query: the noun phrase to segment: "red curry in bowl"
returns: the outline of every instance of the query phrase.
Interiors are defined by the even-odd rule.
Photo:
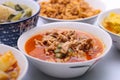
[[[41,32],[38,34],[32,37],[26,42],[25,46],[25,50],[30,56],[44,60],[52,62],[60,62],[64,63],[69,62],[78,62],[90,60],[99,56],[103,53],[104,47],[104,46],[101,40],[100,40],[95,36],[94,36],[91,34],[77,30],[65,29],[51,29],[49,30],[48,30]]]

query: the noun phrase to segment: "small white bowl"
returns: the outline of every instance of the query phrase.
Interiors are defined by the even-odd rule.
[[[104,30],[108,32],[111,36],[113,41],[113,43],[116,47],[116,48],[120,49],[120,35],[114,33],[106,29],[102,24],[103,21],[105,17],[106,17],[112,12],[114,12],[120,14],[120,8],[115,8],[117,9],[112,9],[104,12],[100,14],[97,20],[97,22],[98,26],[99,26]]]
[[[18,50],[12,47],[2,44],[0,44],[0,54],[3,54],[8,51],[12,51],[13,54],[17,60],[18,65],[20,68],[20,72],[18,77],[17,80],[22,80],[25,76],[27,72],[28,68],[28,62],[25,56]]]
[[[106,55],[110,49],[112,45],[112,40],[109,34],[103,30],[98,27],[88,24],[84,23],[72,22],[54,22],[56,23],[51,23],[43,25],[39,27],[37,27],[26,32],[22,34],[18,40],[18,47],[21,52],[28,57],[29,61],[30,61],[39,69],[43,72],[51,76],[57,77],[60,78],[70,78],[80,76],[84,74],[86,72],[92,67],[93,67],[93,64],[97,62],[100,59]],[[61,63],[49,62],[39,59],[38,59],[27,54],[25,50],[25,44],[28,39],[35,35],[40,33],[42,31],[47,30],[52,28],[55,28],[70,29],[83,31],[91,34],[98,37],[103,43],[105,46],[105,47],[104,51],[102,55],[94,59],[82,62],[66,63]]]
[[[41,16],[40,16],[43,20],[44,23],[57,22],[83,22],[93,24],[94,23],[96,19],[99,14],[86,18],[82,19],[70,20],[64,20],[60,19],[52,18]],[[102,13],[104,10],[105,12],[106,7],[104,3],[100,0],[93,0],[95,1],[91,0],[85,0],[88,4],[89,2],[89,5],[95,9],[100,9]],[[45,1],[49,1],[47,0],[38,0],[38,3]]]

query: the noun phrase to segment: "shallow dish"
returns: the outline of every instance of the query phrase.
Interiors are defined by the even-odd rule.
[[[108,15],[112,12],[120,14],[120,8],[115,8],[117,9],[112,9],[104,12],[100,14],[97,20],[97,22],[98,26],[99,26],[104,30],[108,32],[111,36],[113,41],[113,43],[119,50],[120,48],[120,35],[110,31],[105,28],[102,23],[103,23],[104,19],[108,16],[110,16]]]
[[[44,23],[57,22],[71,22],[69,21],[74,22],[81,22],[90,23],[90,24],[94,23],[96,19],[99,14],[86,18],[80,19],[73,20],[75,19],[71,20],[64,20],[60,19],[52,18],[41,16],[39,16],[43,19]],[[105,12],[106,7],[102,1],[100,0],[93,0],[95,1],[89,0],[85,0],[86,2],[90,4],[90,6],[96,9],[100,9],[102,13],[104,10]],[[48,0],[38,0],[38,3],[45,1],[50,1]]]
[[[20,70],[17,80],[22,80],[25,76],[27,72],[28,68],[28,62],[25,56],[18,50],[12,47],[2,44],[0,44],[0,55],[1,55],[6,52],[8,51],[12,51],[12,53],[15,57],[17,61],[18,66],[20,69]]]
[[[39,27],[37,27],[23,34],[22,34],[18,40],[18,47],[21,52],[28,57],[29,61],[30,61],[39,69],[43,72],[51,76],[62,78],[70,78],[80,76],[82,75],[87,71],[97,62],[107,54],[110,49],[112,45],[112,41],[111,38],[108,33],[107,33],[103,30],[95,26],[84,23],[72,22],[54,22],[56,23],[51,23],[43,25]],[[50,28],[55,28],[70,29],[83,31],[91,34],[98,37],[103,43],[104,45],[104,49],[103,54],[100,54],[102,55],[98,57],[91,60],[81,62],[65,63],[58,63],[45,61],[31,56],[26,53],[25,48],[25,44],[28,39],[35,35],[40,33],[40,32],[45,30],[48,29],[52,29]]]
[[[33,13],[32,16],[26,19],[20,20],[14,22],[2,23],[0,25],[0,43],[6,44],[12,46],[16,46],[17,44],[18,37],[24,32],[36,26],[38,19],[39,12],[40,8],[38,4],[33,0],[0,0],[0,4],[3,4],[5,2],[9,2],[10,1],[16,4],[18,3],[19,4],[23,4],[31,8]],[[1,15],[2,15],[4,14],[0,14]]]

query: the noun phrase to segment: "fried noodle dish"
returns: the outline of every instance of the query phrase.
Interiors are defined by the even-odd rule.
[[[95,9],[91,7],[88,3],[83,0],[50,0],[48,1],[40,2],[41,9],[40,14],[40,16],[42,16],[46,17],[59,19],[70,20],[77,19],[81,19],[93,16],[100,13],[100,10],[99,9]]]

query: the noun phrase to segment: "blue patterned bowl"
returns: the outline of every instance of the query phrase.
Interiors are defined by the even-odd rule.
[[[24,32],[31,29],[32,28],[36,26],[37,22],[39,17],[38,17],[40,9],[39,5],[33,0],[0,0],[0,4],[4,3],[5,2],[9,1],[13,2],[17,4],[17,3],[26,5],[32,9],[33,11],[33,15],[30,17],[26,19],[15,21],[17,22],[4,23],[0,24],[0,43],[15,47],[16,47],[17,43],[17,41],[20,35]],[[2,15],[1,13],[0,15]]]

